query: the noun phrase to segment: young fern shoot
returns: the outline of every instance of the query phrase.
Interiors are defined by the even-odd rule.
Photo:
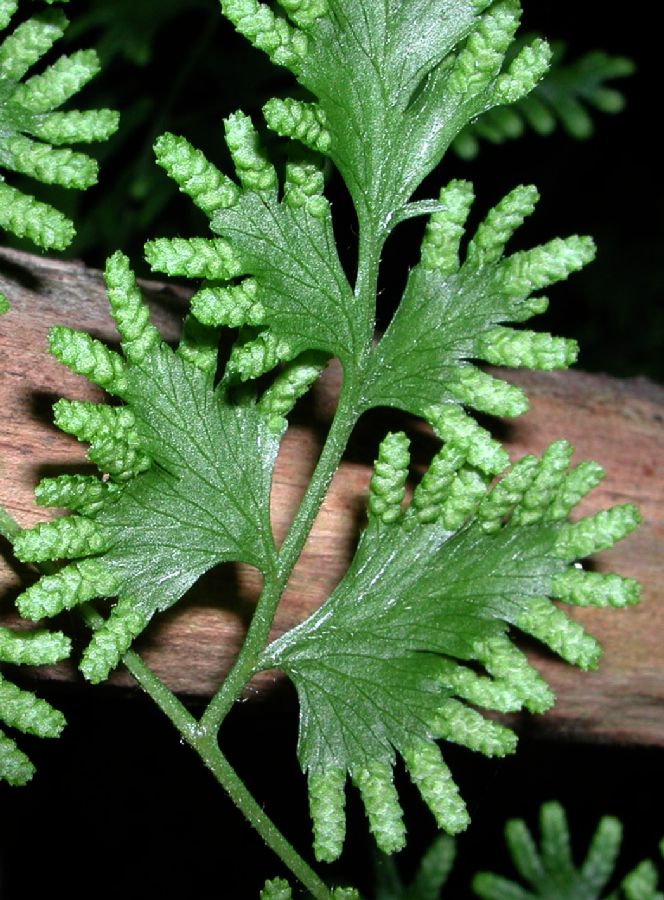
[[[121,355],[86,334],[60,327],[51,331],[50,352],[116,398],[114,406],[58,401],[55,423],[84,442],[103,477],[46,478],[37,488],[38,502],[74,513],[15,535],[14,551],[22,562],[67,562],[21,594],[16,604],[24,616],[37,621],[100,597],[113,598],[109,617],[97,622],[80,667],[92,683],[105,679],[154,615],[175,604],[201,575],[221,561],[242,561],[259,569],[264,585],[244,644],[226,680],[197,722],[133,655],[129,666],[271,845],[316,898],[356,896],[345,889],[332,894],[270,823],[219,752],[218,728],[251,677],[263,669],[279,668],[294,682],[300,701],[299,760],[308,780],[316,858],[329,863],[343,850],[346,783],[357,786],[377,845],[388,854],[403,848],[407,836],[392,771],[399,756],[441,828],[453,834],[468,826],[468,813],[437,743],[447,739],[491,756],[509,754],[517,741],[510,729],[484,718],[477,709],[542,712],[553,704],[552,692],[514,643],[511,628],[540,640],[569,663],[588,669],[598,664],[598,644],[553,602],[624,606],[639,599],[633,580],[583,571],[579,561],[621,539],[638,525],[638,511],[626,504],[571,523],[568,516],[603,475],[598,465],[587,462],[570,469],[571,447],[563,440],[510,466],[506,450],[472,417],[472,411],[514,417],[528,409],[524,392],[478,367],[481,362],[548,370],[568,366],[576,358],[575,342],[515,327],[545,309],[547,300],[538,293],[583,267],[595,255],[592,239],[575,235],[510,255],[505,246],[538,201],[534,187],[518,186],[490,210],[461,253],[461,242],[473,199],[471,184],[452,180],[434,201],[412,201],[413,194],[469,122],[494,107],[518,101],[533,89],[547,69],[551,50],[537,38],[504,65],[522,13],[516,0],[280,0],[278,12],[256,0],[223,0],[222,12],[253,44],[292,72],[312,100],[270,99],[263,110],[268,129],[295,141],[281,181],[251,120],[240,111],[226,118],[225,135],[237,178],[228,177],[184,138],[167,133],[156,142],[157,161],[209,218],[212,237],[154,239],[145,248],[153,270],[200,280],[176,351],[166,345],[150,322],[127,258],[118,252],[105,268],[109,300],[121,341]],[[426,420],[442,443],[407,507],[403,505],[410,454],[407,434],[390,433],[381,441],[368,499],[368,522],[348,571],[316,613],[269,645],[273,616],[355,426],[363,413],[380,406],[395,408]],[[289,413],[331,356],[341,361],[344,378],[337,410],[314,474],[281,547],[273,539],[269,511],[272,472]],[[378,267],[385,241],[401,221],[429,214],[419,263],[411,270],[399,308],[385,334],[375,342]],[[359,224],[358,268],[352,284],[340,263],[322,173],[323,156],[335,164],[353,200]],[[240,329],[222,372],[218,373],[220,329]],[[289,897],[288,885],[276,880],[265,887],[264,898]]]

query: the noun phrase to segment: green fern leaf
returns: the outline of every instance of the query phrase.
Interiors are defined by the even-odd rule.
[[[529,457],[488,491],[485,480],[457,452],[451,464],[449,447],[442,448],[430,479],[423,479],[408,509],[401,509],[401,475],[408,463],[404,442],[391,436],[382,444],[369,502],[369,522],[347,574],[317,612],[265,649],[260,667],[282,669],[294,682],[301,702],[299,759],[309,778],[317,857],[328,860],[338,857],[343,839],[344,782],[348,773],[360,791],[378,846],[388,853],[402,848],[406,836],[391,771],[398,753],[442,829],[454,834],[468,825],[466,809],[433,738],[446,738],[493,756],[513,751],[516,737],[507,729],[487,720],[464,703],[505,711],[526,708],[540,713],[554,702],[550,691],[505,634],[508,624],[542,641],[571,664],[593,669],[599,657],[598,644],[549,600],[560,595],[570,563],[614,542],[636,528],[638,515],[633,507],[617,507],[571,525],[561,518],[558,499],[578,477],[578,470],[567,471],[571,448],[563,441],[551,446],[538,462]],[[584,468],[586,492],[596,483],[595,471]],[[478,676],[465,663],[482,664],[488,675]],[[375,501],[383,495],[388,507]]]
[[[200,239],[150,242],[146,247],[146,258],[154,270],[212,279],[193,298],[192,311],[205,325],[248,326],[259,328],[248,335],[231,360],[231,371],[242,380],[256,377],[303,352],[316,350],[337,356],[350,368],[360,355],[363,333],[352,291],[337,257],[329,207],[322,195],[323,177],[315,165],[288,165],[283,199],[278,198],[276,172],[260,150],[257,135],[247,118],[237,113],[226,122],[227,141],[242,186],[241,190],[181,138],[166,134],[156,143],[157,160],[202,209],[211,216],[211,229],[223,238],[200,245]],[[198,268],[194,272],[187,260],[195,258]],[[269,332],[259,330],[269,320]]]
[[[121,394],[125,405],[113,408],[60,401],[56,406],[56,422],[65,430],[93,443],[89,456],[111,480],[65,476],[43,481],[36,492],[41,503],[67,506],[77,513],[22,532],[14,538],[14,552],[23,561],[78,559],[53,574],[46,575],[16,600],[23,616],[35,620],[99,597],[118,597],[105,626],[97,631],[83,657],[82,670],[91,681],[103,680],[153,615],[173,605],[204,572],[223,561],[241,560],[269,572],[275,561],[269,517],[271,474],[284,422],[269,404],[265,408],[253,401],[229,405],[222,389],[214,389],[214,368],[190,361],[191,344],[176,352],[161,342],[148,318],[126,259],[118,253],[108,261],[106,276],[111,308],[119,331],[124,355]],[[87,366],[87,344],[81,349],[80,334],[62,333],[52,349],[68,365],[99,383],[98,371]]]
[[[502,365],[546,369],[566,367],[576,359],[577,347],[574,341],[505,327],[504,322],[520,322],[545,309],[547,300],[531,295],[581,268],[595,256],[592,240],[575,236],[503,257],[505,243],[533,208],[538,196],[534,187],[518,187],[509,194],[488,215],[471,239],[463,265],[458,258],[459,244],[472,198],[472,188],[467,182],[453,182],[440,192],[441,211],[433,214],[424,238],[420,263],[411,270],[403,300],[371,359],[363,392],[365,407],[386,405],[399,407],[428,419],[436,427],[453,415],[452,405],[463,404],[494,415],[517,416],[527,409],[527,400],[520,390],[484,373],[469,361],[480,360]],[[505,465],[504,457],[497,456],[495,461],[499,470]]]
[[[30,70],[64,33],[69,22],[61,11],[49,10],[38,13],[19,25],[0,45],[0,166],[48,184],[56,184],[66,188],[85,189],[97,181],[97,162],[89,156],[60,145],[105,140],[118,129],[118,114],[111,110],[59,111],[59,107],[77,93],[98,72],[98,61],[93,51],[82,51],[59,59],[41,73],[22,80]],[[63,250],[74,237],[73,223],[59,211],[4,183],[4,177],[0,175],[0,226],[19,237],[26,237],[42,248]],[[0,11],[0,27],[6,28],[17,5],[7,2]]]

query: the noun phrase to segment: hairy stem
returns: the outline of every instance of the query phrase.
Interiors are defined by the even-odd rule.
[[[179,700],[141,659],[139,655],[129,650],[123,658],[123,663],[138,683],[174,725],[184,741],[190,745],[249,822],[270,848],[289,868],[316,900],[331,900],[331,892],[260,807],[218,747],[215,735],[206,735],[199,723]],[[97,629],[105,620],[89,605],[83,612],[87,624]]]
[[[267,845],[284,863],[316,900],[332,900],[332,892],[299,854],[265,813],[256,801],[220,750],[215,740],[209,739],[202,741],[202,746],[195,747],[205,763],[249,822],[259,833]]]

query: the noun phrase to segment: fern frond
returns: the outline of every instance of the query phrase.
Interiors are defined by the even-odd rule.
[[[374,900],[439,900],[442,891],[453,865],[456,853],[455,841],[447,835],[439,835],[426,850],[419,863],[413,879],[408,885],[404,884],[393,859],[386,855],[378,853],[375,859],[375,873],[376,887],[373,896]]]
[[[57,108],[76,94],[98,71],[98,61],[93,51],[84,51],[61,58],[41,73],[22,80],[31,69],[64,33],[69,21],[60,11],[50,10],[38,13],[18,26],[0,45],[0,166],[45,183],[83,190],[97,181],[97,162],[90,157],[59,145],[105,140],[118,129],[118,114],[111,110],[101,110],[56,112]],[[4,183],[4,178],[0,174],[0,226],[21,238],[26,237],[41,248],[63,250],[74,237],[73,223],[54,208]],[[14,3],[5,3],[0,13],[0,28],[6,28],[18,5]]]
[[[530,91],[548,65],[548,45],[538,40],[505,61],[521,16],[517,0],[488,4],[460,0],[454,16],[443,21],[434,8],[403,11],[394,18],[361,2],[340,14],[334,3],[284,5],[290,23],[262,2],[222,2],[223,12],[246,37],[278,63],[290,68],[316,100],[272,99],[263,108],[268,127],[333,160],[347,183],[363,227],[385,237],[408,210],[408,200],[420,181],[440,159],[463,124],[489,108]],[[328,204],[323,195],[319,167],[287,164],[282,200],[278,197],[276,172],[262,148],[256,128],[246,116],[237,112],[226,121],[226,139],[240,184],[231,181],[182,138],[165,134],[154,147],[160,164],[208,215],[217,241],[151,241],[146,248],[147,260],[155,270],[219,281],[203,289],[191,309],[204,323],[225,325],[260,324],[268,329],[239,353],[236,372],[242,379],[253,378],[281,362],[315,349],[340,358],[346,370],[353,367],[359,340],[357,304],[336,258]],[[519,322],[543,310],[546,300],[528,295],[576,270],[593,256],[589,240],[571,238],[501,261],[503,245],[534,203],[535,189],[522,187],[504,199],[477,234],[463,268],[474,291],[510,298],[509,321]],[[473,191],[466,185],[454,182],[439,200],[445,211],[434,215],[427,230],[419,272],[431,287],[424,299],[420,284],[412,288],[419,300],[405,300],[401,308],[427,303],[441,295],[441,279],[459,275],[458,246]],[[549,368],[570,364],[576,345],[546,336],[497,332],[500,314],[484,328],[468,323],[475,339],[463,338],[470,356]],[[430,379],[428,402],[408,409],[419,414],[450,400],[496,414],[515,415],[525,411],[524,395],[469,366],[455,371],[453,383]],[[368,60],[366,47],[384,46],[387,54]],[[439,364],[449,370],[463,357],[463,350],[452,361],[448,354]],[[393,405],[393,397],[374,397],[369,389],[368,402]],[[415,37],[424,28],[430,38],[419,47]],[[419,315],[434,338],[440,328]],[[253,305],[243,295],[243,284],[251,285]],[[451,287],[462,307],[471,299]],[[389,110],[383,110],[386,95],[392,97]]]

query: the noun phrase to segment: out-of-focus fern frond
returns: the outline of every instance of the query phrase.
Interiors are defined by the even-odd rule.
[[[266,882],[260,894],[260,900],[293,900],[293,896],[292,891],[288,883],[284,879],[278,878]],[[331,894],[331,900],[361,900],[360,896],[357,890],[353,888],[342,888],[335,888]]]
[[[442,834],[438,836],[426,850],[419,862],[415,875],[410,884],[404,884],[394,859],[381,853],[376,862],[376,882],[374,900],[437,900],[446,893],[441,894],[446,883],[456,857],[456,842],[451,836]]]
[[[553,57],[550,69],[529,95],[508,106],[498,106],[486,112],[463,130],[452,146],[462,158],[473,158],[479,152],[482,139],[497,144],[520,137],[530,128],[543,137],[550,134],[560,125],[571,137],[585,139],[592,135],[594,128],[592,111],[614,114],[623,110],[625,99],[623,93],[607,83],[633,74],[635,67],[631,60],[622,56],[613,56],[601,50],[590,52],[571,62],[566,62],[566,45],[558,41],[553,46]],[[531,38],[522,37],[513,47],[516,51]]]
[[[524,820],[509,820],[505,827],[506,842],[515,867],[528,888],[524,888],[517,882],[489,872],[478,872],[473,881],[473,892],[484,900],[599,900],[604,897],[608,900],[662,900],[664,895],[657,890],[658,872],[652,860],[644,860],[623,879],[617,889],[605,896],[604,890],[613,878],[623,832],[621,822],[611,816],[603,816],[591,841],[585,860],[578,868],[573,862],[571,847],[572,842],[564,809],[558,802],[550,802],[542,805],[540,812],[540,842],[538,847]]]
[[[75,41],[84,36],[86,40],[96,37],[96,49],[104,63],[117,56],[123,56],[134,64],[142,66],[150,62],[154,42],[160,30],[183,14],[197,8],[203,8],[208,5],[204,0],[123,0],[116,0],[112,3],[100,3],[96,0],[92,0],[73,24],[68,37]]]

